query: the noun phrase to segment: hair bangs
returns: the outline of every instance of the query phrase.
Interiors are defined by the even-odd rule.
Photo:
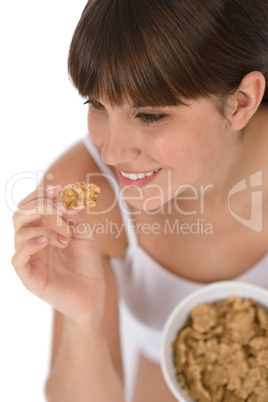
[[[128,99],[136,106],[169,106],[185,104],[185,99],[192,99],[198,96],[196,85],[194,93],[190,88],[191,79],[194,75],[185,67],[182,59],[181,65],[178,64],[178,55],[172,47],[171,41],[162,33],[156,29],[158,25],[151,10],[146,10],[145,6],[138,0],[134,2],[125,0],[121,1],[101,1],[89,2],[75,31],[70,49],[69,60],[69,71],[72,81],[82,96],[106,99],[111,105],[120,106]],[[171,31],[172,27],[167,25],[166,29]],[[188,76],[187,82],[184,77]]]
[[[243,77],[248,73],[255,70],[263,72],[264,56],[267,52],[267,39],[265,40],[263,32],[267,33],[267,28],[253,35],[259,25],[266,26],[267,16],[248,0],[247,6],[253,12],[246,12],[240,2],[235,0],[232,9],[226,8],[223,0],[210,0],[210,7],[205,0],[195,2],[195,7],[187,0],[170,1],[162,0],[89,0],[74,33],[71,44],[68,63],[70,76],[79,93],[84,97],[93,97],[97,99],[105,99],[114,106],[120,106],[127,100],[138,106],[171,106],[189,103],[186,101],[204,97],[209,98],[222,109],[227,97],[237,89]],[[244,27],[248,24],[251,26],[251,30]]]

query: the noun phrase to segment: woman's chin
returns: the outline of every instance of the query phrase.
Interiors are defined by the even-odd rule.
[[[142,200],[133,200],[127,199],[127,202],[129,206],[138,211],[147,213],[150,215],[155,215],[160,213],[164,213],[164,206],[165,202],[160,202],[160,200],[146,199]]]

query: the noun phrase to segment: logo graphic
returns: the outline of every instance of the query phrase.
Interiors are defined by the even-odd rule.
[[[250,217],[251,218],[247,219],[238,215],[231,210],[230,203],[230,199],[233,195],[238,193],[247,189],[246,179],[243,179],[234,186],[229,193],[228,200],[228,208],[230,213],[234,218],[237,221],[248,228],[257,232],[262,232],[262,190],[251,191],[251,212]],[[251,189],[262,186],[262,170],[250,175],[250,185]]]

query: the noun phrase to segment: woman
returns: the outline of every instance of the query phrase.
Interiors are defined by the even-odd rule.
[[[159,365],[159,342],[163,326],[170,311],[186,295],[207,283],[222,280],[242,280],[268,287],[266,271],[268,264],[267,187],[268,165],[266,151],[268,143],[267,84],[268,56],[268,9],[266,0],[235,0],[177,1],[151,0],[89,0],[74,33],[69,56],[69,72],[74,84],[89,105],[88,118],[89,135],[57,160],[49,170],[54,176],[54,186],[45,181],[39,190],[22,200],[14,217],[16,251],[12,263],[26,288],[50,304],[55,311],[51,372],[47,382],[46,392],[48,401],[125,401],[118,324],[118,298],[120,292],[132,314],[144,325],[146,336],[142,341],[133,401],[175,401],[162,377]],[[55,201],[61,185],[78,181],[92,181],[102,189],[95,210],[73,214],[63,204]]]

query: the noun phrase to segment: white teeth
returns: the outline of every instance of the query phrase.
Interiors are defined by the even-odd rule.
[[[122,171],[120,171],[120,172],[123,177],[127,177],[127,178],[130,176]]]
[[[138,178],[137,174],[129,174],[128,177],[130,180],[137,180]]]
[[[134,181],[136,181],[138,179],[142,179],[146,177],[150,176],[157,172],[158,172],[159,169],[157,169],[157,170],[146,173],[133,174],[135,173],[128,174],[122,171],[120,171],[120,172],[122,176]]]

